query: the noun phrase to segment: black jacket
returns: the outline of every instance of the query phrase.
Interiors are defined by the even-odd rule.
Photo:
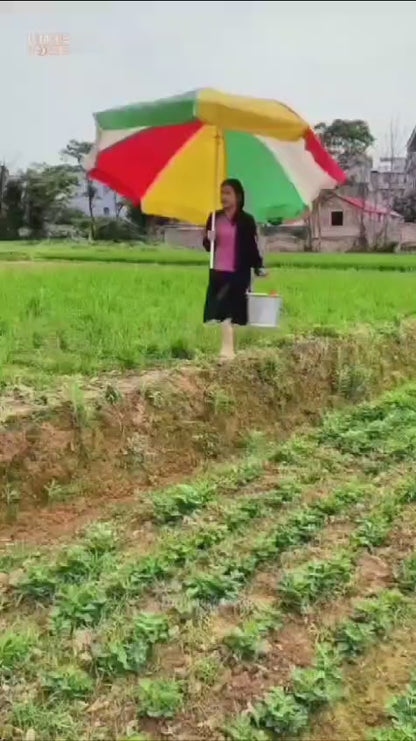
[[[253,217],[244,211],[242,211],[238,214],[236,224],[237,228],[236,235],[236,270],[249,273],[252,268],[256,271],[262,270],[263,262],[258,247],[256,223]],[[206,224],[206,228],[203,241],[203,245],[206,251],[210,252],[210,241],[207,236],[207,232],[211,231],[212,215],[211,213]],[[222,215],[224,211],[220,210],[216,212],[216,218]]]

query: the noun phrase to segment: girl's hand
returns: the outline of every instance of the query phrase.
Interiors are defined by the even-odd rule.
[[[208,230],[207,233],[207,238],[210,242],[215,241],[215,232],[212,230]]]

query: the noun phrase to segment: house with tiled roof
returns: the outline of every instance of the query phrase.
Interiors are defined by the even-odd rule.
[[[406,167],[406,171],[408,175],[409,186],[409,190],[416,190],[416,125],[408,141],[407,146]]]

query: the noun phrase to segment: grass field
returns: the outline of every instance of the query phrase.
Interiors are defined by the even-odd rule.
[[[90,262],[151,263],[174,265],[207,265],[208,257],[203,250],[189,249],[164,245],[126,244],[114,245],[110,243],[90,246],[60,242],[42,242],[38,243],[16,242],[0,242],[0,261],[67,261]],[[269,267],[279,267],[371,270],[407,272],[416,270],[416,255],[396,254],[329,254],[282,253],[268,255],[266,260]]]
[[[149,367],[168,362],[210,355],[218,350],[218,334],[216,328],[202,326],[202,314],[207,274],[203,268],[165,266],[87,265],[44,264],[4,265],[0,268],[0,376],[4,383],[50,380],[51,376],[76,373],[90,374],[115,368],[124,369]],[[416,277],[409,273],[354,272],[274,269],[266,281],[256,283],[259,290],[276,290],[283,296],[285,308],[282,326],[278,331],[243,330],[240,340],[242,347],[272,345],[278,343],[283,334],[307,332],[328,333],[345,330],[355,324],[392,322],[416,313]]]
[[[166,736],[186,740],[270,741],[301,736],[304,741],[370,741],[415,739],[414,679],[416,652],[412,635],[416,626],[416,466],[416,386],[408,386],[352,411],[331,413],[316,430],[241,460],[239,465],[212,472],[205,478],[159,492],[114,515],[111,521],[95,524],[70,543],[24,552],[9,545],[0,558],[0,678],[1,682],[0,735],[6,741],[17,738],[67,741],[121,739],[157,741]]]

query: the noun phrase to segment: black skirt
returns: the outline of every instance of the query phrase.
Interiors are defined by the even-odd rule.
[[[222,322],[228,319],[234,324],[244,326],[248,323],[247,291],[250,285],[250,274],[245,271],[229,272],[210,270],[209,281],[206,297],[204,313],[204,323],[213,321]]]

